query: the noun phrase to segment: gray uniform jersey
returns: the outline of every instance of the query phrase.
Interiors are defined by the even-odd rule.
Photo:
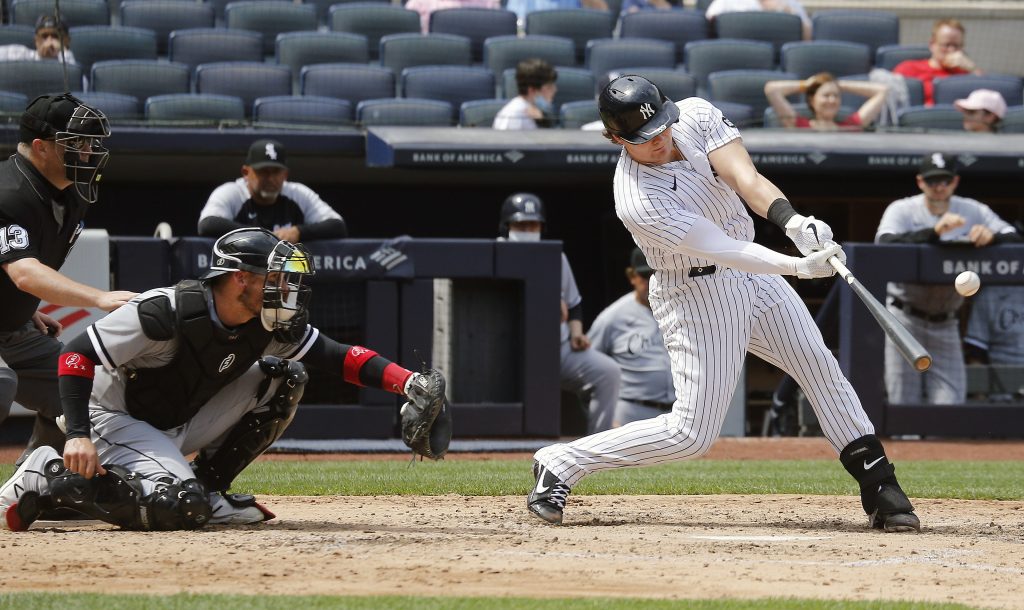
[[[572,269],[566,256],[563,252],[561,255],[561,287],[560,296],[562,301],[565,302],[567,307],[571,309],[579,305],[582,300]],[[570,331],[567,321],[562,321],[560,328],[560,340],[563,344],[568,342],[570,337]]]
[[[252,197],[245,179],[240,177],[234,181],[223,184],[212,192],[200,214],[200,221],[208,217],[218,217],[230,219],[236,219],[244,203]],[[302,213],[303,223],[310,224],[335,219],[341,219],[341,215],[319,197],[317,193],[302,183],[284,181],[280,195],[294,202]]]
[[[598,315],[588,333],[593,348],[609,355],[618,363],[622,373],[620,396],[624,398],[670,403],[675,400],[669,357],[656,321],[650,308],[638,302],[634,293],[630,292],[615,301]]]
[[[1000,365],[1024,365],[1024,286],[986,286],[973,299],[971,313],[964,341],[988,351],[990,363]]]

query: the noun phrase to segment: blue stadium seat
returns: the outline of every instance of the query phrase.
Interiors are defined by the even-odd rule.
[[[157,41],[157,50],[160,55],[167,55],[169,36],[172,31],[196,28],[212,28],[215,22],[213,8],[207,3],[198,3],[191,0],[124,0],[120,5],[121,26],[144,28],[154,31]]]
[[[754,122],[762,120],[764,111],[769,106],[764,91],[764,84],[770,80],[789,79],[796,79],[794,74],[764,70],[729,70],[712,73],[709,77],[709,88],[712,101],[716,103],[720,101],[744,104],[752,108]]]
[[[148,98],[145,103],[145,118],[149,121],[184,121],[216,124],[223,121],[243,121],[245,117],[245,104],[240,98],[213,94],[167,94]]]
[[[0,24],[0,46],[15,44],[25,46],[30,48],[34,47],[34,26],[20,25]]]
[[[758,127],[762,126],[762,116],[755,117],[754,110],[751,106],[745,104],[720,101],[716,101],[712,103],[721,110],[724,117],[728,119],[739,128],[754,127]]]
[[[558,67],[558,88],[553,102],[554,110],[558,110],[562,103],[573,101],[596,99],[595,79],[593,74],[588,70],[579,68],[565,67]],[[504,97],[509,98],[517,97],[518,93],[514,68],[504,70],[503,76],[503,87]]]
[[[1009,107],[1005,116],[1000,126],[1000,131],[1008,133],[1024,133],[1024,107],[1019,106],[1015,107]]]
[[[278,123],[304,125],[329,125],[336,126],[351,125],[353,121],[353,106],[348,100],[314,96],[270,96],[257,98],[253,105],[253,120],[257,123]]]
[[[128,95],[142,101],[156,95],[189,93],[191,69],[185,64],[153,60],[111,60],[94,63],[90,78],[90,86],[92,91]]]
[[[736,12],[720,14],[714,20],[715,27],[719,38],[742,39],[757,40],[771,43],[777,56],[783,44],[802,40],[802,22],[799,16],[786,13],[757,11],[759,12]]]
[[[486,68],[461,66],[418,66],[405,69],[401,74],[401,97],[440,100],[450,103],[453,113],[451,117],[453,124],[458,118],[457,113],[463,102],[493,97],[495,90],[495,81],[493,73]]]
[[[646,78],[657,85],[662,94],[674,101],[679,101],[696,95],[697,87],[695,78],[682,69],[641,68],[626,68],[613,70],[599,78],[597,84],[597,91],[602,90],[611,80],[627,74],[635,74]]]
[[[328,15],[330,7],[336,4],[359,3],[373,3],[390,4],[390,0],[305,0],[305,4],[315,6],[317,18],[319,23],[325,25],[329,25]]]
[[[529,12],[526,17],[526,35],[544,35],[565,37],[573,40],[576,52],[576,64],[582,64],[585,59],[587,41],[599,38],[611,38],[617,15],[613,15],[609,12],[584,9],[554,9]]]
[[[628,67],[674,68],[676,64],[676,52],[674,44],[668,41],[636,38],[626,39],[599,39],[588,41],[586,51],[586,66],[598,78],[614,69]]]
[[[428,65],[444,65],[469,66],[472,62],[470,41],[467,37],[445,34],[393,34],[382,37],[380,41],[380,64],[400,75],[405,68]]]
[[[718,39],[691,42],[684,45],[686,70],[696,78],[699,92],[707,96],[708,76],[714,72],[738,69],[750,69],[769,70],[775,68],[774,51],[771,44],[763,41]]]
[[[81,89],[82,77],[82,68],[76,64],[67,64],[67,89],[65,83],[64,68],[60,62],[48,61],[25,60],[4,62],[0,65],[0,90],[24,94],[31,100],[40,95],[52,93],[60,93],[72,89],[76,90]]]
[[[463,102],[460,107],[459,114],[459,125],[463,127],[483,127],[488,128],[492,126],[495,117],[508,101],[503,99],[481,99]]]
[[[913,60],[926,59],[930,58],[931,54],[927,45],[897,45],[878,46],[875,57],[875,67],[882,68],[888,70],[892,70],[900,63],[907,60]]]
[[[924,105],[924,92],[923,83],[921,80],[913,78],[903,78],[907,86],[909,98],[909,106]]]
[[[322,64],[303,67],[300,79],[303,96],[322,96],[348,100],[355,105],[362,100],[394,97],[396,93],[396,78],[392,71],[384,67],[361,64],[341,63],[337,64]]]
[[[963,131],[963,114],[952,105],[937,105],[932,107],[914,106],[902,109],[897,114],[898,125],[902,128],[911,128],[927,130],[942,130]]]
[[[391,4],[358,2],[331,6],[328,18],[331,31],[355,33],[366,36],[371,60],[378,60],[380,39],[389,34],[421,32],[420,17],[418,13]]]
[[[277,35],[276,56],[278,63],[289,66],[292,72],[297,91],[302,68],[309,65],[328,63],[368,63],[369,55],[366,36],[337,32],[290,32]]]
[[[195,92],[238,97],[243,100],[247,110],[251,107],[256,98],[291,94],[292,85],[291,70],[286,66],[259,62],[215,62],[200,64],[195,71]]]
[[[581,100],[563,104],[560,109],[560,117],[559,121],[561,126],[566,129],[579,129],[584,125],[600,119],[600,116],[596,100]]]
[[[73,52],[77,63],[87,72],[96,61],[122,59],[134,59],[155,60],[157,56],[157,43],[155,34],[152,30],[131,27],[91,26],[71,27],[69,34],[73,44]]]
[[[512,36],[503,36],[488,38],[483,44],[483,64],[494,72],[497,78],[510,68],[515,68],[520,61],[531,58],[544,59],[554,66],[573,66],[576,62],[574,42],[569,38],[553,36],[527,35],[522,37]]]
[[[236,2],[230,2],[225,9],[225,21],[229,29],[247,30],[259,32],[263,38],[263,53],[269,55],[274,53],[277,34],[288,32],[311,32],[316,30],[317,26],[315,7],[309,5],[297,4],[288,0],[243,0]]]
[[[816,11],[812,18],[813,40],[843,41],[868,45],[872,58],[878,48],[899,43],[899,18],[896,14],[878,11],[854,10],[828,10],[824,11]]]
[[[239,30],[229,30],[225,28],[195,28],[172,31],[169,37],[169,60],[186,64],[195,69],[198,64],[231,61],[263,62],[262,37],[259,33]]]
[[[871,52],[866,45],[859,43],[823,41],[785,43],[781,50],[781,70],[795,74],[802,79],[821,72],[828,72],[837,77],[868,73],[871,68]]]
[[[227,5],[237,0],[203,0],[211,5],[214,11],[217,25],[220,27],[226,27],[226,9]],[[251,0],[249,1],[266,2],[279,2],[283,0]]]
[[[684,63],[684,47],[688,42],[707,39],[711,36],[711,28],[703,13],[695,10],[677,10],[668,11],[658,10],[644,10],[626,14],[621,17],[619,37],[624,38],[643,38],[664,40],[676,44],[677,63]]]
[[[116,122],[120,120],[138,120],[142,118],[139,100],[133,96],[114,93],[98,92],[74,92],[73,94],[87,104],[98,109],[105,114],[110,121]]]
[[[60,0],[60,10],[62,19],[70,26],[101,25],[110,25],[109,9],[105,0]],[[10,4],[10,23],[15,24],[34,26],[38,17],[43,14],[54,14],[54,0],[12,0]]]
[[[21,93],[6,91],[0,91],[0,114],[15,114],[20,115],[26,108],[30,100],[27,96]]]
[[[452,124],[453,109],[450,103],[444,101],[428,99],[402,98],[386,98],[360,101],[356,108],[356,121],[365,127],[374,126],[448,126]]]
[[[496,36],[516,35],[517,29],[516,14],[510,11],[484,8],[453,8],[437,10],[431,13],[429,31],[433,34],[451,34],[467,37],[471,40],[472,61],[478,63],[483,60],[483,47],[485,39]]]
[[[1017,76],[993,74],[985,75],[960,75],[934,80],[934,99],[936,104],[952,104],[958,99],[966,98],[973,91],[977,89],[991,89],[1001,93],[1008,106],[1018,106],[1024,104],[1024,83],[1021,78]]]

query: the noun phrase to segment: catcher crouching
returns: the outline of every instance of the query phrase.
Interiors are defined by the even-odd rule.
[[[35,450],[0,490],[0,528],[24,531],[45,512],[64,507],[129,530],[172,530],[200,528],[208,524],[239,525],[259,523],[275,516],[251,496],[228,493],[235,477],[277,440],[292,421],[308,379],[305,367],[342,376],[347,383],[384,389],[409,399],[401,411],[402,439],[416,454],[435,460],[445,456],[452,430],[443,374],[433,369],[416,374],[366,348],[339,344],[308,323],[309,279],[314,273],[309,253],[303,246],[283,241],[264,229],[244,228],[227,233],[214,243],[211,270],[203,278],[145,292],[94,324],[65,346],[57,367],[67,441],[63,457],[49,446]],[[197,452],[191,463],[184,456]]]

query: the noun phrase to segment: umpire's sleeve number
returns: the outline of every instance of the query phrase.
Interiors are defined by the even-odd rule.
[[[29,243],[28,234],[26,230],[18,225],[12,225],[0,229],[0,254],[6,254],[12,250],[22,250],[28,247]]]

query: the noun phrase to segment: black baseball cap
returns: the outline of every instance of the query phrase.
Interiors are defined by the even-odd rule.
[[[47,29],[54,29],[66,36],[68,35],[68,25],[62,20],[58,20],[54,15],[44,14],[37,19],[35,26],[35,31],[37,34],[40,30]]]
[[[925,179],[939,176],[952,177],[956,176],[956,163],[955,159],[948,155],[938,152],[923,157],[919,170],[919,174]]]
[[[635,248],[631,255],[631,263],[630,265],[636,273],[643,274],[652,272],[652,268],[650,267],[644,254],[639,248]]]
[[[255,169],[260,169],[266,167],[275,167],[287,169],[286,160],[286,151],[284,146],[281,142],[270,139],[261,139],[254,142],[250,147],[244,164]]]
[[[51,95],[39,96],[33,100],[22,114],[20,121],[19,141],[23,143],[29,143],[36,139],[48,140],[54,139],[58,131],[66,131],[69,123],[77,108],[84,105],[82,101],[69,94]]]
[[[608,83],[602,91],[598,99],[599,113],[608,132],[619,137],[630,144],[643,144],[662,133],[679,119],[679,109],[653,82],[641,76],[635,75],[626,75],[617,78]]]

